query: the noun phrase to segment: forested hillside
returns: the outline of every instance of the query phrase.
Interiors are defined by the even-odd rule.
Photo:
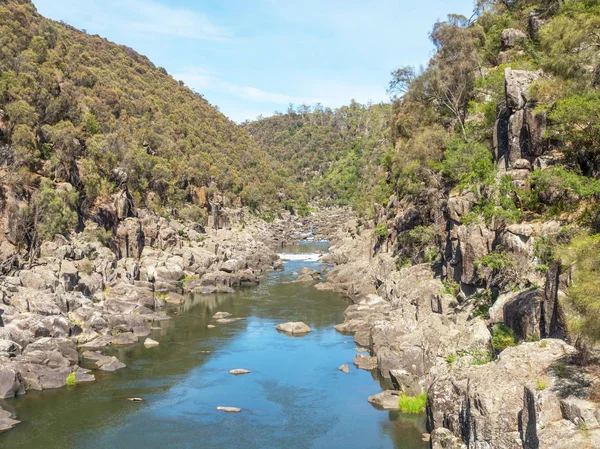
[[[382,161],[391,155],[393,149],[390,126],[392,108],[390,104],[363,105],[354,101],[349,105],[334,110],[320,106],[310,107],[305,105],[290,109],[285,113],[277,113],[273,116],[244,124],[245,128],[270,155],[278,162],[281,173],[293,177],[304,186],[311,201],[325,205],[350,205],[360,209],[372,208],[373,203],[380,203],[390,195],[385,180],[385,168]]]
[[[268,158],[247,134],[202,98],[130,48],[119,46],[97,36],[87,35],[67,25],[53,22],[40,16],[30,1],[0,1],[0,162],[3,202],[0,207],[16,207],[21,232],[13,229],[14,238],[34,239],[34,234],[43,234],[44,238],[73,229],[78,221],[97,214],[98,209],[112,203],[118,193],[137,207],[148,207],[159,213],[169,213],[175,208],[186,217],[201,220],[212,197],[223,206],[249,206],[254,209],[278,209],[280,200],[290,200],[289,182],[273,170]]]

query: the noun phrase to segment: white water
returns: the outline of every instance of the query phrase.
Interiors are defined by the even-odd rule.
[[[324,254],[322,253],[280,253],[278,255],[284,263],[288,261],[304,261],[315,262],[319,261]]]

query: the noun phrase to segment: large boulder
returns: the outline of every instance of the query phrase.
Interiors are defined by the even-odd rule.
[[[278,331],[294,335],[298,335],[305,334],[311,332],[311,328],[304,323],[300,322],[287,322],[289,323],[284,323],[276,325],[276,328]]]
[[[527,35],[520,30],[512,28],[502,30],[501,36],[501,40],[503,49],[507,49],[515,47],[519,43],[527,39]]]
[[[17,370],[9,365],[3,365],[0,360],[0,399],[5,398],[10,398],[19,395],[25,394],[26,390],[26,384],[21,375]]]
[[[505,70],[506,106],[514,111],[523,109],[529,99],[528,91],[530,84],[541,78],[541,72],[537,71],[513,70],[508,66]]]

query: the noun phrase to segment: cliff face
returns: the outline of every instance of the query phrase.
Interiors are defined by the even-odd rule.
[[[577,281],[577,268],[562,264],[556,252],[577,233],[596,229],[581,217],[587,213],[595,218],[597,193],[566,186],[573,181],[592,186],[595,157],[591,148],[557,134],[562,99],[549,100],[539,93],[540,86],[565,82],[551,69],[526,68],[517,61],[530,45],[540,45],[539,34],[547,41],[556,10],[541,21],[533,12],[523,30],[507,28],[498,33],[499,59],[475,78],[471,103],[463,118],[454,116],[453,124],[460,134],[460,119],[467,138],[465,143],[447,142],[443,153],[429,152],[429,161],[415,168],[405,162],[418,159],[416,150],[422,149],[417,139],[432,141],[432,123],[421,123],[415,132],[407,121],[397,122],[399,138],[396,149],[406,153],[396,156],[396,193],[376,211],[375,228],[361,227],[339,233],[328,261],[337,264],[321,287],[343,292],[354,300],[337,330],[354,334],[356,343],[370,350],[370,357],[357,356],[356,366],[379,370],[381,375],[391,379],[395,389],[412,396],[428,391],[427,415],[433,448],[565,448],[600,446],[599,408],[594,398],[599,381],[593,370],[580,364],[593,345],[580,352],[583,336],[567,325],[575,312],[565,299]],[[424,106],[408,93],[397,105],[397,117],[404,119]],[[492,154],[478,146],[488,138]],[[434,89],[435,78],[427,85]]]

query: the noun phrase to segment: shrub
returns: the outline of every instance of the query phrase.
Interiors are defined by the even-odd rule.
[[[536,390],[538,391],[542,391],[546,390],[547,386],[547,381],[544,379],[538,379],[536,382]]]
[[[600,321],[598,317],[600,313],[600,235],[579,234],[570,243],[561,245],[557,251],[564,266],[569,267],[574,267],[571,284],[564,304],[567,317],[567,323],[569,330],[574,336],[595,342],[600,341]]]
[[[72,372],[67,376],[66,381],[66,386],[71,387],[75,386],[76,384],[76,378],[75,373]]]
[[[493,157],[491,151],[485,146],[479,143],[471,142],[466,142],[456,139],[448,142],[442,163],[442,173],[455,182],[459,183],[462,188],[479,184],[488,184],[492,182],[494,178],[494,170]]]
[[[473,358],[471,365],[474,366],[484,365],[488,363],[492,362],[493,358],[492,353],[489,351],[477,351],[470,354]]]
[[[492,346],[496,351],[500,352],[509,347],[516,346],[514,331],[503,324],[495,324],[493,331]]]
[[[416,414],[425,412],[427,401],[427,393],[425,392],[418,396],[409,396],[403,393],[399,398],[399,410],[403,413],[412,414]]]
[[[445,359],[448,364],[452,364],[453,363],[457,360],[457,354],[455,353],[448,355]]]

